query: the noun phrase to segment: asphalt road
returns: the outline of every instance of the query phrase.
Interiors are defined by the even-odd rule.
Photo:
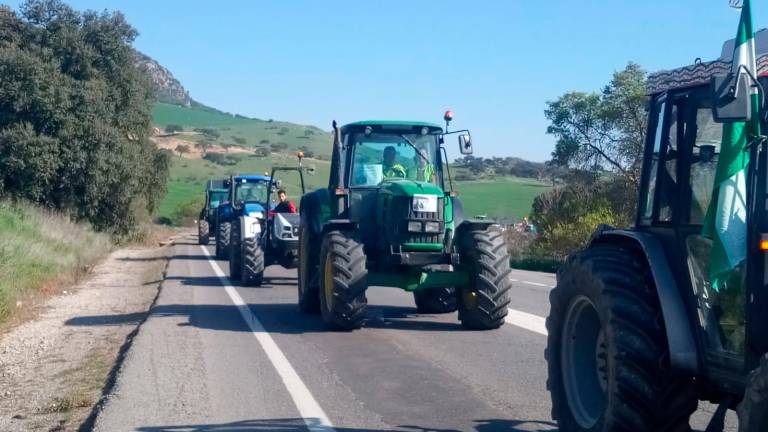
[[[477,332],[462,330],[455,315],[418,315],[410,294],[394,289],[372,287],[369,291],[369,321],[364,329],[348,333],[325,332],[318,316],[302,315],[297,308],[295,271],[274,266],[267,269],[264,287],[254,288],[231,286],[226,278],[228,264],[211,259],[213,248],[197,246],[196,237],[190,236],[178,244],[157,302],[129,349],[114,388],[96,421],[97,431],[191,432],[258,431],[478,431],[544,431],[557,430],[550,416],[549,396],[545,389],[546,365],[543,356],[546,340],[543,322],[548,310],[548,293],[555,281],[553,275],[513,270],[514,291],[508,324],[495,331]],[[108,325],[137,319],[133,316],[83,317],[79,325]],[[702,427],[706,413],[699,413],[695,423]]]

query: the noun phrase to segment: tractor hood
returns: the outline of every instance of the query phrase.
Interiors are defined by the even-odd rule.
[[[440,196],[444,195],[442,189],[432,183],[416,181],[404,179],[387,179],[381,183],[381,189],[397,196],[412,196],[417,194],[426,195],[436,195]]]
[[[257,203],[245,203],[244,205],[243,214],[246,215],[250,215],[254,213],[262,213],[262,218],[264,214],[264,208],[261,204]]]

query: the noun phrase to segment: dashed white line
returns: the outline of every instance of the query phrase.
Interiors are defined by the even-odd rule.
[[[513,278],[508,279],[513,282],[526,284],[530,285],[535,286],[550,288],[554,288],[554,285],[551,285],[543,283],[515,279]]]
[[[212,258],[206,247],[200,246],[214,271],[222,283],[228,295],[237,308],[281,378],[292,399],[309,430],[315,432],[335,432],[334,427],[327,416],[283,353],[233,286],[229,284],[226,275]]]
[[[548,335],[546,327],[546,319],[542,317],[513,309],[508,308],[508,314],[505,319],[506,323],[546,336]]]

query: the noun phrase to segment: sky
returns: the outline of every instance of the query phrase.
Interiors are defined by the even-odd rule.
[[[723,41],[734,37],[740,13],[728,6],[728,0],[606,0],[600,1],[578,0],[525,1],[515,0],[436,1],[286,0],[263,1],[251,0],[209,1],[183,0],[67,0],[75,9],[121,10],[139,33],[134,46],[166,66],[198,101],[225,111],[260,118],[314,125],[329,130],[333,119],[343,123],[368,119],[397,119],[441,122],[443,112],[450,108],[456,117],[451,127],[471,129],[476,156],[515,156],[534,161],[548,161],[556,140],[546,133],[545,104],[570,91],[600,91],[609,81],[613,72],[634,60],[649,71],[674,68],[692,63],[698,57],[707,60],[718,58]],[[768,10],[758,1],[753,6],[755,29],[768,27]],[[0,0],[16,8],[22,1]]]

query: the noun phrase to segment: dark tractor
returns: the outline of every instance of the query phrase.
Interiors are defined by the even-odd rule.
[[[502,235],[490,222],[464,220],[461,202],[452,190],[444,144],[446,133],[439,125],[419,122],[365,121],[338,127],[334,121],[334,139],[329,186],[304,195],[301,201],[301,221],[299,233],[298,301],[301,310],[308,313],[320,312],[328,328],[343,330],[359,328],[365,320],[367,303],[366,292],[369,285],[400,288],[413,293],[418,311],[425,313],[446,313],[458,310],[461,323],[469,329],[496,329],[504,323],[509,301],[509,258]],[[462,154],[472,154],[471,138],[468,131],[457,131]]]
[[[650,97],[648,125],[637,215],[633,229],[597,228],[586,248],[570,257],[557,274],[557,285],[550,293],[551,310],[546,322],[548,335],[546,356],[553,414],[561,431],[685,431],[700,399],[720,404],[706,431],[722,430],[726,410],[740,407],[740,431],[768,431],[768,366],[763,358],[768,349],[768,215],[766,211],[768,179],[768,148],[764,137],[754,133],[756,122],[766,131],[765,108],[749,97],[749,88],[762,88],[768,74],[768,56],[759,56],[759,78],[756,82],[746,73],[720,76],[731,69],[730,58],[650,75],[647,83]],[[730,223],[732,228],[744,227],[746,246],[729,257],[741,254],[743,259],[725,274],[711,272],[724,250],[706,228],[709,214],[717,215],[723,205],[743,205],[741,216],[716,223]],[[735,121],[744,122],[752,116],[740,151],[747,156],[742,195],[724,195],[724,183],[713,199],[720,159],[735,157],[729,150],[735,148],[723,137],[736,127]],[[733,44],[723,52],[732,53]]]
[[[229,259],[230,279],[234,281],[240,280],[245,286],[259,286],[262,282],[265,265],[264,254],[259,243],[264,226],[268,210],[270,177],[255,175],[251,176],[232,176],[229,182],[229,194],[228,201],[220,205],[217,213],[219,228],[217,233],[216,254],[219,259]]]
[[[288,269],[297,268],[300,217],[298,212],[283,211],[279,204],[269,211],[266,227],[260,241],[261,246],[265,253],[265,266],[276,264]],[[274,198],[282,184],[280,177],[282,173],[298,173],[302,197],[305,192],[305,186],[303,173],[304,169],[300,162],[298,167],[273,167],[270,175],[271,181],[269,189]]]
[[[227,180],[208,180],[206,190],[206,199],[205,204],[199,215],[198,224],[198,239],[200,245],[208,245],[211,237],[215,237],[217,229],[216,220],[216,212],[220,203],[226,200],[228,191],[226,187]]]

